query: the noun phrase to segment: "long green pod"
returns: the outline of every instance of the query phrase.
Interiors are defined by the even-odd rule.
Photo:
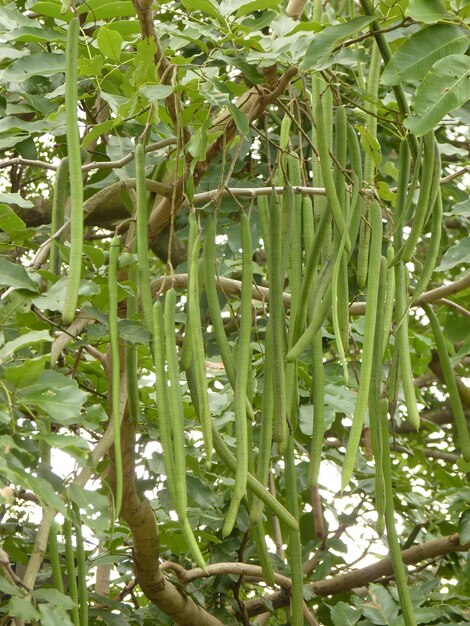
[[[170,426],[173,445],[173,455],[175,486],[175,509],[181,522],[186,518],[187,510],[186,465],[186,454],[184,424],[183,402],[180,381],[180,373],[178,363],[175,328],[176,292],[174,288],[170,288],[165,294],[164,315],[165,348],[167,367],[167,388],[168,408],[170,416]]]
[[[83,182],[81,168],[80,140],[77,109],[78,95],[78,56],[80,23],[78,17],[73,17],[69,22],[67,34],[66,55],[65,111],[67,148],[69,163],[70,193],[70,254],[68,278],[62,318],[65,324],[69,324],[75,319],[82,265],[83,239]]]
[[[261,414],[261,421],[259,439],[259,447],[256,468],[256,479],[267,489],[271,461],[271,457],[273,438],[273,382],[272,365],[273,361],[272,348],[272,325],[268,325],[266,332],[265,345],[265,352],[264,383]],[[250,508],[250,520],[251,524],[255,525],[262,519],[263,503],[258,498],[254,498]]]
[[[435,142],[433,130],[424,136],[424,148],[422,168],[422,172],[419,195],[411,226],[411,229],[407,239],[397,256],[397,260],[402,259],[405,263],[410,261],[414,253],[418,240],[422,233],[429,207],[429,203],[433,186],[433,182],[436,176],[436,168],[434,168],[435,154]]]
[[[72,508],[74,520],[76,543],[77,572],[78,582],[78,598],[79,610],[80,626],[88,626],[88,592],[86,576],[86,558],[85,554],[82,530],[82,521],[79,506],[73,503]]]
[[[273,586],[275,583],[275,575],[272,561],[267,548],[264,525],[262,519],[252,526],[252,533],[258,558],[261,566],[264,580],[268,586]]]
[[[312,377],[311,392],[313,407],[313,416],[312,437],[310,449],[310,455],[308,471],[308,483],[309,487],[313,488],[318,486],[318,482],[325,432],[325,381],[323,359],[323,344],[321,331],[317,331],[312,340]]]
[[[203,266],[204,286],[210,314],[211,318],[211,322],[214,333],[227,376],[227,377],[233,389],[235,387],[236,369],[231,349],[227,339],[223,323],[222,313],[219,302],[217,290],[215,283],[215,245],[216,223],[215,218],[213,215],[209,220],[204,236],[203,253]]]
[[[325,188],[330,205],[333,217],[338,234],[341,239],[345,230],[345,218],[339,200],[330,164],[330,159],[328,141],[322,102],[320,99],[317,112],[316,131],[321,170]],[[349,251],[350,247],[349,234],[346,243],[346,250]]]
[[[300,528],[297,530],[290,530],[288,542],[288,560],[290,568],[290,574],[292,585],[290,593],[291,597],[291,618],[290,622],[291,626],[303,626],[304,622],[303,615],[303,570],[301,537]],[[294,443],[294,439],[292,435],[289,436],[286,448],[285,462],[286,497],[288,509],[295,519],[299,519],[298,493],[297,482],[297,469],[295,464]]]
[[[108,326],[111,360],[111,412],[113,424],[114,440],[115,469],[116,473],[116,494],[115,511],[116,517],[119,517],[122,503],[123,483],[123,476],[121,442],[120,384],[121,373],[120,370],[120,358],[118,324],[118,273],[120,246],[120,241],[118,236],[114,236],[110,244],[109,253],[108,284]]]
[[[401,549],[395,524],[393,499],[394,495],[394,489],[392,479],[392,470],[389,439],[389,429],[387,419],[387,400],[381,400],[380,405],[379,418],[381,421],[381,426],[380,430],[382,438],[382,470],[384,482],[385,494],[385,523],[387,534],[387,540],[391,562],[398,590],[401,607],[405,626],[416,626],[414,607],[411,601],[407,579],[406,568],[402,558]]]
[[[426,259],[420,274],[419,280],[414,289],[412,295],[412,303],[416,302],[419,296],[427,289],[433,273],[436,267],[439,252],[442,233],[443,211],[443,206],[441,190],[439,189],[436,198],[432,215],[432,225],[430,237],[430,243],[429,248],[426,253]]]
[[[353,191],[357,191],[357,196],[354,202],[351,199],[351,214],[349,218],[349,233],[351,244],[351,252],[354,248],[360,227],[362,211],[363,199],[361,192],[363,185],[363,167],[360,143],[355,129],[348,123],[347,132],[348,150],[353,181]]]
[[[198,410],[198,416],[200,420],[206,456],[205,463],[208,468],[211,464],[213,444],[212,439],[212,420],[209,406],[208,391],[205,363],[205,354],[202,334],[199,301],[199,253],[201,240],[199,234],[195,240],[191,255],[190,264],[190,281],[188,299],[188,310],[190,334],[192,341],[192,363],[194,364],[195,380],[199,399]]]
[[[270,251],[269,228],[269,204],[267,196],[258,196],[257,200],[256,209],[258,220],[260,227],[261,234],[263,241],[266,258],[269,258]]]
[[[192,359],[193,336],[191,330],[191,325],[189,305],[189,294],[192,289],[192,284],[195,279],[198,283],[198,289],[199,287],[199,276],[192,273],[192,269],[191,262],[194,245],[198,236],[198,225],[194,213],[190,212],[188,221],[189,225],[189,229],[187,247],[188,286],[188,301],[186,305],[186,322],[185,333],[180,358],[180,363],[181,369],[185,371],[189,369]],[[199,291],[198,293],[198,300],[199,298]]]
[[[282,260],[283,248],[281,224],[281,207],[277,197],[273,195],[271,199],[270,212],[270,255],[268,259],[268,270],[270,289],[270,322],[272,326],[273,360],[274,420],[273,438],[278,444],[279,452],[284,451],[287,433],[287,410],[285,370],[284,358],[286,341],[285,322],[283,299],[284,274],[282,268]]]
[[[348,383],[348,370],[345,352],[346,340],[344,336],[344,320],[342,319],[344,316],[347,324],[349,321],[349,307],[347,281],[347,274],[345,287],[340,279],[340,275],[344,280],[344,262],[346,261],[345,252],[345,247],[347,236],[346,228],[337,250],[337,254],[333,269],[332,282],[332,319],[336,343],[343,369],[343,374],[346,386]],[[346,305],[347,314],[343,310]],[[346,300],[344,291],[346,286]]]
[[[334,154],[335,158],[334,180],[340,205],[344,213],[346,191],[344,172],[346,168],[347,149],[348,145],[347,138],[347,121],[346,110],[343,105],[339,105],[336,109],[335,116]]]
[[[251,230],[249,219],[243,212],[240,220],[241,224],[242,260],[242,284],[240,310],[240,325],[237,360],[236,383],[234,393],[234,413],[236,438],[237,470],[235,476],[235,481],[230,504],[226,517],[223,529],[223,535],[228,536],[232,531],[236,521],[240,503],[246,492],[248,473],[248,457],[251,452],[248,448],[247,417],[246,410],[246,399],[248,380],[248,365],[250,354],[250,342],[252,322],[252,315],[251,300],[253,276]]]
[[[393,213],[394,227],[393,231],[395,251],[397,252],[401,245],[403,234],[402,229],[406,218],[408,197],[414,194],[414,188],[409,190],[408,185],[411,163],[411,156],[409,146],[407,141],[403,139],[400,144],[399,150],[398,171],[397,194],[395,205]],[[415,168],[414,177],[419,171],[419,160],[415,164]]]
[[[409,423],[418,431],[420,424],[420,418],[417,405],[411,361],[409,350],[408,323],[408,301],[407,297],[408,291],[407,287],[408,281],[407,279],[408,273],[407,269],[402,260],[395,266],[396,310],[396,345],[398,350],[400,375],[407,409],[407,418]]]
[[[305,264],[308,256],[312,249],[315,234],[314,213],[312,199],[307,195],[302,196],[302,225],[301,229],[303,250],[304,250]]]
[[[289,528],[295,530],[298,528],[298,522],[260,482],[250,473],[248,473],[247,483],[247,487],[254,495],[258,497],[273,514],[277,516],[279,520]],[[219,432],[213,426],[213,433],[214,447],[222,462],[235,474],[238,461],[234,455],[227,446]],[[194,395],[192,397],[194,402]]]
[[[145,170],[145,154],[143,144],[139,142],[136,147],[135,152],[136,194],[136,234],[138,265],[139,287],[144,324],[151,333],[153,327],[152,300],[150,285],[149,253],[148,248],[148,221],[147,194]]]
[[[56,171],[53,193],[51,213],[51,233],[52,239],[49,257],[49,268],[55,275],[59,275],[60,271],[59,246],[59,242],[54,235],[64,225],[65,206],[67,195],[67,191],[69,172],[67,156],[60,161]]]
[[[194,534],[193,530],[189,521],[186,516],[181,522],[181,527],[182,533],[187,543],[190,552],[193,558],[196,563],[201,569],[206,570],[205,561]]]
[[[59,527],[57,523],[53,521],[49,532],[48,543],[48,555],[51,565],[53,584],[55,589],[64,594],[64,588],[61,565],[57,537]]]
[[[369,66],[369,74],[367,82],[367,104],[369,112],[366,117],[366,127],[368,136],[373,144],[377,142],[377,104],[378,88],[380,75],[381,55],[377,44],[373,41],[371,58]],[[368,225],[369,215],[372,199],[370,195],[364,199],[363,204],[362,220],[360,225],[359,234],[357,269],[356,275],[358,287],[362,289],[366,284],[367,279],[369,248],[370,244],[370,230]],[[374,157],[372,153],[367,150],[364,161],[364,184],[369,187],[372,187],[374,181],[376,166]]]
[[[384,355],[388,347],[390,334],[392,329],[392,325],[395,303],[395,293],[396,289],[395,284],[395,273],[394,268],[390,265],[394,255],[393,245],[389,245],[387,249],[387,261],[388,265],[387,274],[387,285],[385,297],[384,319],[383,328],[383,334],[382,355]]]
[[[137,425],[140,414],[138,374],[138,350],[137,345],[126,341],[125,350],[126,374],[126,378],[128,398],[128,406],[129,416],[132,424]],[[131,283],[131,291],[127,293],[127,315],[128,319],[134,319],[138,313],[138,300],[136,291],[138,282],[138,270],[134,263],[129,270],[128,277]]]
[[[311,296],[315,304],[315,309],[307,327],[293,346],[289,350],[286,356],[287,362],[295,361],[310,344],[314,336],[325,319],[331,305],[331,294],[332,288],[331,281],[331,277],[333,270],[333,264],[331,260],[328,260],[319,273],[315,281]]]
[[[378,302],[378,293],[382,239],[382,215],[381,208],[377,201],[373,201],[370,208],[371,236],[367,288],[367,302],[364,326],[364,333],[362,353],[362,361],[359,386],[354,415],[342,470],[342,491],[348,485],[353,472],[358,450],[368,403],[371,376],[372,370],[374,341],[376,326],[376,317]]]
[[[382,441],[380,412],[381,408],[381,379],[383,347],[383,331],[385,318],[384,309],[380,304],[385,299],[388,268],[388,261],[382,256],[380,267],[377,314],[371,380],[369,394],[369,427],[371,438],[371,444],[375,465],[375,508],[377,515],[376,531],[380,537],[384,531],[385,517],[385,489],[382,462]]]
[[[466,419],[451,362],[447,348],[445,338],[438,319],[431,305],[428,304],[423,307],[429,319],[434,337],[437,351],[445,382],[449,396],[449,400],[454,417],[458,437],[458,441],[456,447],[460,448],[463,459],[468,462],[470,461],[470,436]]]
[[[158,421],[161,443],[163,450],[163,457],[169,492],[173,502],[176,502],[176,486],[172,439],[171,432],[171,419],[169,407],[168,388],[166,374],[166,351],[164,334],[163,308],[160,299],[156,299],[153,308],[153,330],[152,353],[155,371],[155,385],[157,401]]]
[[[66,567],[68,587],[67,592],[74,605],[71,611],[71,618],[74,626],[82,626],[80,622],[78,598],[78,590],[75,566],[75,557],[72,536],[72,524],[69,518],[66,515],[63,525],[63,529],[65,548],[65,553]]]

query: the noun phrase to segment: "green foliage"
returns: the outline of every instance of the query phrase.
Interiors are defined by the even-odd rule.
[[[317,622],[329,626],[468,624],[470,517],[468,426],[470,415],[470,206],[468,198],[469,3],[462,0],[307,1],[299,21],[290,18],[280,0],[178,0],[152,5],[152,13],[138,13],[140,2],[122,1],[13,0],[0,7],[0,621],[46,625],[254,624],[257,613],[268,613],[263,623],[300,625]],[[54,174],[73,152],[71,176]],[[64,51],[72,27],[76,57]],[[72,299],[66,292],[72,267]],[[406,550],[406,578],[400,550]]]

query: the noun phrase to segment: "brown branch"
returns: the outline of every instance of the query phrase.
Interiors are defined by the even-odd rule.
[[[391,559],[387,557],[367,567],[359,569],[328,579],[309,584],[308,589],[317,595],[322,596],[334,595],[348,592],[355,588],[366,585],[383,577],[387,577],[393,574]],[[424,560],[444,556],[449,553],[460,552],[467,552],[470,548],[470,544],[460,545],[458,534],[454,534],[421,544],[402,551],[402,557],[405,564],[412,565]],[[289,597],[284,589],[261,599],[246,600],[245,607],[251,617],[266,612],[266,603],[270,603],[275,610],[289,604]]]

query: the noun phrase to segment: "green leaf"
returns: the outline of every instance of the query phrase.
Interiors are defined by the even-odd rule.
[[[56,589],[52,588],[45,588],[41,589],[38,589],[32,592],[33,599],[44,601],[62,608],[66,610],[72,609],[75,605],[74,601],[68,596],[60,592]]]
[[[119,320],[118,326],[120,338],[125,340],[132,344],[136,344],[149,345],[151,336],[150,332],[139,322],[131,320]]]
[[[59,607],[48,604],[39,604],[39,610],[41,614],[41,620],[40,622],[42,626],[73,626],[69,616],[64,609]]]
[[[9,234],[26,229],[26,225],[16,214],[11,207],[5,204],[0,204],[0,229]]]
[[[460,215],[466,217],[470,217],[470,198],[468,199],[458,203],[454,204],[450,213],[451,214],[456,215]]]
[[[6,380],[15,387],[19,388],[30,385],[36,381],[45,369],[45,365],[49,355],[43,355],[41,357],[30,359],[18,366],[11,366],[6,369],[5,376]]]
[[[470,57],[462,54],[448,56],[435,63],[418,88],[413,99],[413,115],[405,120],[405,124],[416,136],[421,136],[434,128],[446,114],[462,106],[470,97]]]
[[[321,69],[328,60],[335,47],[339,45],[342,41],[356,33],[372,22],[374,18],[369,16],[361,16],[337,25],[327,26],[319,33],[311,36],[313,40],[308,47],[303,60],[300,64],[300,70]]]
[[[52,76],[60,72],[65,72],[65,54],[61,53],[38,53],[24,57],[12,62],[4,71],[0,73],[1,80],[5,82],[17,82],[21,83],[33,76]]]
[[[87,23],[102,20],[109,20],[121,17],[135,17],[136,13],[135,7],[133,5],[131,1],[114,1],[110,2],[107,0],[107,2],[94,8],[87,2],[82,4],[78,13],[88,13],[86,20]]]
[[[239,7],[236,13],[236,17],[239,18],[256,11],[260,11],[268,9],[276,9],[282,1],[280,0],[250,0]]]
[[[61,21],[62,22],[68,22],[73,16],[72,10],[69,10],[64,14],[61,13],[61,4],[56,2],[46,1],[35,2],[31,7],[31,10],[38,14],[53,18]]]
[[[20,42],[51,42],[58,41],[65,42],[66,38],[65,33],[42,26],[34,26],[21,26],[9,32],[6,40]]]
[[[457,242],[456,244],[446,251],[439,265],[436,269],[436,271],[446,271],[460,265],[470,263],[470,237],[465,237]]]
[[[55,371],[47,370],[40,377],[36,382],[28,387],[21,389],[17,394],[18,399],[27,406],[40,412],[44,412],[59,423],[69,423],[70,420],[79,416],[82,406],[88,397],[87,393],[79,389],[76,382]]]
[[[439,0],[411,0],[405,12],[405,15],[419,22],[432,23],[439,21],[442,17],[446,15],[446,10],[441,1]]]
[[[354,626],[358,622],[361,617],[361,613],[358,609],[354,608],[346,603],[340,600],[330,611],[330,616],[333,622],[334,626]]]
[[[19,587],[16,586],[7,579],[2,576],[0,576],[0,590],[2,593],[10,595],[15,596],[21,595],[21,591]]]
[[[467,509],[461,516],[459,520],[459,540],[462,545],[469,544],[470,542],[470,509]]]
[[[386,85],[396,85],[408,80],[420,81],[437,61],[449,55],[464,53],[470,43],[468,35],[462,28],[448,24],[436,24],[423,29],[406,38],[403,44],[399,46],[386,66],[381,78],[382,83]]]
[[[72,436],[54,433],[47,434],[38,436],[39,439],[46,441],[51,447],[61,449],[68,450],[72,453],[80,457],[87,457],[89,452],[89,445],[83,438],[75,435]]]
[[[140,87],[141,93],[150,101],[155,101],[164,99],[170,95],[174,90],[174,85],[153,84],[149,83]]]
[[[13,354],[18,350],[27,346],[29,347],[35,343],[51,342],[52,338],[48,331],[44,330],[39,331],[31,331],[19,336],[5,344],[0,350],[0,362]]]
[[[33,203],[31,201],[27,200],[17,193],[8,193],[0,192],[0,202],[9,205],[14,204],[22,208],[28,209],[33,207]]]
[[[194,11],[201,12],[213,18],[221,24],[225,26],[225,21],[217,6],[210,0],[182,0],[183,6],[190,11]]]
[[[227,106],[233,117],[236,125],[239,131],[243,136],[247,136],[249,133],[249,122],[246,114],[241,111],[233,102],[229,102]]]
[[[9,600],[7,607],[7,612],[10,617],[15,617],[24,620],[31,620],[40,618],[40,614],[34,607],[30,600],[26,598],[15,596]]]
[[[106,57],[118,61],[120,60],[121,52],[121,48],[123,41],[122,36],[117,31],[111,30],[105,26],[103,26],[98,29],[97,39],[99,50]]]

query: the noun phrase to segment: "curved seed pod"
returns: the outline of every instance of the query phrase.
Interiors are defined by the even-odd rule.
[[[372,142],[377,142],[377,107],[376,102],[378,94],[378,88],[380,76],[381,55],[377,43],[373,42],[372,53],[369,68],[369,74],[367,83],[368,107],[370,113],[367,114],[366,121],[367,132]],[[369,195],[363,202],[363,206],[362,219],[359,230],[359,242],[358,251],[357,270],[356,274],[358,287],[361,289],[366,285],[367,277],[370,240],[369,215],[372,200]],[[364,185],[372,185],[375,174],[375,162],[372,154],[366,152],[364,163]]]
[[[407,300],[408,288],[408,279],[407,269],[401,260],[395,267],[396,307],[396,344],[398,348],[400,376],[403,388],[407,410],[407,418],[410,424],[418,431],[420,424],[420,418],[416,400],[416,394],[409,350],[408,323],[408,304]]]
[[[69,163],[70,189],[71,202],[70,207],[71,240],[69,269],[66,293],[63,311],[63,322],[68,325],[74,320],[76,312],[82,264],[83,238],[83,184],[81,168],[80,140],[77,111],[78,93],[78,64],[79,30],[80,26],[78,17],[73,17],[69,22],[67,35],[66,56],[65,108],[67,147]]]
[[[188,268],[188,301],[189,299],[189,294],[192,290],[192,284],[196,279],[198,282],[198,277],[192,273],[191,258],[195,243],[198,236],[198,227],[195,217],[191,211],[188,218],[189,226],[189,230],[187,247],[187,251],[188,258],[187,262]],[[190,321],[189,300],[186,305],[186,324],[183,345],[180,357],[180,365],[182,370],[185,371],[189,369],[192,359],[192,349],[193,339]],[[198,300],[199,298],[199,290],[198,292]]]
[[[53,520],[49,533],[48,542],[48,554],[51,565],[54,588],[58,590],[59,592],[64,593],[64,587],[61,566],[58,548],[57,535],[59,532],[59,525]]]
[[[88,626],[88,593],[86,577],[86,562],[82,530],[82,522],[79,507],[74,503],[72,507],[74,522],[76,542],[77,573],[78,583],[78,598],[79,608],[80,626]]]
[[[298,528],[298,522],[279,502],[252,474],[248,473],[247,484],[247,488],[257,497],[262,500],[266,507],[283,523],[289,528],[295,530]],[[237,460],[223,440],[219,433],[214,426],[213,431],[214,448],[222,461],[234,474],[237,466]],[[195,402],[195,396],[191,395],[193,402]]]
[[[312,340],[312,384],[311,391],[313,406],[313,425],[308,474],[308,483],[311,488],[318,486],[318,482],[325,431],[325,382],[324,377],[323,354],[322,333],[318,331],[314,336]]]
[[[150,285],[150,276],[148,246],[148,222],[147,195],[145,171],[145,156],[143,144],[138,143],[135,150],[136,190],[136,233],[140,297],[145,327],[151,332],[153,327],[152,300]]]
[[[74,606],[71,611],[71,619],[74,626],[81,626],[80,621],[78,601],[78,591],[75,567],[75,558],[72,537],[72,525],[69,518],[65,517],[63,525],[63,530],[65,546],[66,569],[67,575],[68,587],[67,592],[70,598],[74,602]]]
[[[60,162],[56,171],[55,181],[54,185],[51,214],[51,237],[63,226],[64,222],[65,205],[67,196],[67,189],[69,172],[68,171],[68,157],[64,157]],[[60,270],[59,247],[57,238],[53,238],[51,244],[49,260],[49,269],[56,275],[60,275]]]
[[[380,409],[381,399],[381,377],[383,348],[383,334],[381,330],[384,326],[385,315],[384,310],[380,303],[384,301],[387,287],[388,262],[383,256],[381,260],[378,293],[378,301],[374,347],[371,379],[369,395],[369,423],[372,451],[375,463],[375,508],[377,512],[377,522],[376,527],[377,533],[380,537],[384,531],[385,515],[385,490],[382,465],[383,461]]]
[[[116,517],[119,517],[122,503],[123,483],[122,455],[121,450],[121,425],[120,402],[120,360],[118,326],[118,270],[120,246],[120,242],[119,237],[115,236],[110,243],[108,277],[108,295],[109,301],[108,325],[111,359],[111,411],[114,430],[114,445],[116,480],[116,500],[115,505],[116,513]]]
[[[468,462],[470,461],[470,436],[466,419],[451,362],[447,349],[445,339],[437,317],[431,305],[424,305],[424,309],[430,321],[443,374],[449,396],[449,399],[454,417],[458,438],[455,446],[460,448],[463,459]]]
[[[223,535],[227,536],[232,532],[237,516],[240,503],[245,494],[248,476],[248,442],[246,404],[246,397],[248,381],[248,370],[247,366],[250,356],[250,342],[252,322],[251,299],[253,274],[252,267],[252,249],[250,224],[247,216],[242,213],[241,220],[242,242],[242,287],[240,313],[240,326],[237,361],[236,382],[234,394],[234,403],[237,461],[237,466],[232,497],[223,528]]]
[[[402,609],[404,622],[407,626],[416,626],[414,608],[410,598],[405,564],[403,562],[399,540],[395,525],[393,497],[392,471],[390,455],[389,435],[389,431],[387,419],[387,400],[381,400],[379,416],[381,421],[382,451],[382,468],[385,492],[385,521],[389,551],[400,600],[400,604]]]
[[[370,206],[371,240],[369,262],[367,292],[367,303],[364,327],[364,336],[362,354],[362,362],[360,380],[354,415],[342,470],[342,489],[344,490],[352,476],[358,450],[368,402],[371,376],[375,334],[376,330],[376,320],[382,237],[382,219],[381,208],[375,200]],[[383,334],[383,329],[379,330]]]
[[[199,305],[199,285],[198,266],[200,243],[199,235],[195,240],[191,256],[190,265],[190,279],[188,299],[188,320],[192,342],[192,352],[191,365],[194,365],[194,379],[197,389],[197,394],[199,399],[197,411],[201,425],[206,455],[206,466],[210,468],[211,462],[213,445],[212,438],[212,420],[209,406],[207,382],[205,366],[205,356],[204,345],[202,336],[200,312]],[[188,377],[188,385],[191,381]]]

